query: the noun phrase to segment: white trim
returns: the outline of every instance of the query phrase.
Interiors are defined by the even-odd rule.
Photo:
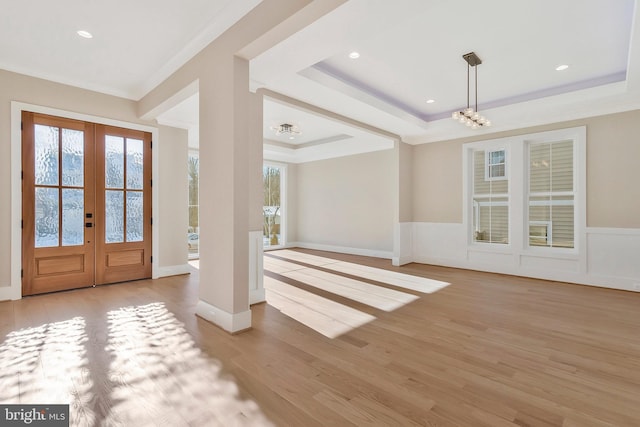
[[[388,259],[393,259],[393,251],[373,250],[369,249],[348,247],[332,245],[319,244],[307,242],[292,242],[285,247],[295,248],[295,247],[339,253],[365,256]]]
[[[262,230],[249,232],[249,305],[265,302],[266,298],[263,281],[263,276],[264,272],[263,267],[263,251]]]
[[[187,274],[191,274],[191,268],[189,264],[181,264],[183,265],[178,265],[162,267],[158,267],[158,278]]]
[[[204,301],[199,300],[196,307],[196,315],[214,324],[231,333],[241,332],[242,331],[251,328],[251,311],[249,310],[238,313],[229,313]]]
[[[158,278],[160,260],[159,253],[159,240],[160,218],[157,214],[159,210],[159,192],[160,188],[158,176],[159,170],[159,156],[160,142],[158,128],[146,125],[73,112],[65,110],[15,101],[11,101],[11,286],[12,290],[10,293],[11,299],[20,299],[22,294],[21,273],[22,232],[21,228],[22,212],[22,188],[21,176],[22,162],[21,149],[22,145],[21,136],[21,116],[23,111],[27,111],[118,127],[122,127],[151,133],[154,146],[152,150],[152,180],[156,183],[152,188],[152,213],[156,213],[152,234],[152,253],[155,257],[152,267],[152,278]]]

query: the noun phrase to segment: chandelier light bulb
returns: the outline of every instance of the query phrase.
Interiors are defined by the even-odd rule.
[[[452,117],[454,120],[458,120],[460,116],[460,113],[457,111],[456,111],[452,113]]]
[[[487,127],[491,126],[491,121],[487,120],[486,120],[484,124],[484,126],[488,126]]]

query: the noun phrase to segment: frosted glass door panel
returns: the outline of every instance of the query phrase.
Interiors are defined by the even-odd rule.
[[[127,229],[127,241],[132,242],[143,241],[143,193],[130,191],[126,195],[127,203],[126,207],[127,217],[126,227]]]
[[[124,138],[106,135],[105,140],[105,188],[111,188],[120,189],[124,188]]]
[[[35,248],[50,247],[54,247],[59,246],[59,188],[35,188]]]
[[[84,132],[70,129],[62,129],[62,185],[72,187],[84,187]]]
[[[124,242],[124,191],[119,191],[107,190],[105,193],[105,239],[106,243],[119,243]]]
[[[139,190],[143,190],[143,141],[141,140],[128,138],[126,141],[126,148],[127,152],[126,163],[127,189]]]
[[[62,246],[73,246],[82,245],[84,240],[84,190],[80,189],[62,189],[62,201],[63,205],[62,216]]]
[[[35,125],[34,129],[35,137],[35,185],[58,185],[59,181],[59,128],[42,125]]]
[[[105,238],[106,243],[139,242],[144,240],[144,220],[143,215],[144,199],[142,191],[144,183],[144,155],[144,145],[142,139],[128,138],[105,135],[105,188],[112,190],[107,190],[105,195],[106,207],[105,215],[106,219]],[[112,191],[119,188],[125,191]]]

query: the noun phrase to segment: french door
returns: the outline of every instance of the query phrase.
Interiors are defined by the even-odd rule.
[[[151,137],[149,133],[27,112],[23,112],[22,158],[23,162],[22,286],[24,295],[29,295],[151,277]]]

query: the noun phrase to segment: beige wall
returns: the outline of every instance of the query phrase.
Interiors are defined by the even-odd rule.
[[[393,162],[395,158],[394,149],[375,152],[307,163],[297,165],[297,186],[296,199],[297,221],[296,239],[300,242],[382,251],[393,251],[393,230],[397,199],[395,170]]]
[[[640,157],[640,110],[627,112],[494,134],[414,146],[413,155],[413,222],[462,223],[462,143],[579,126],[587,126],[587,227],[640,228],[640,169],[637,164]]]
[[[188,177],[187,173],[188,137],[186,130],[160,126],[161,140],[153,149],[159,148],[159,180],[161,192],[159,196],[159,212],[153,212],[154,223],[160,227],[160,237],[159,258],[162,266],[181,266],[186,264],[188,260],[187,250],[188,202]],[[159,219],[155,223],[155,218]]]
[[[47,81],[0,70],[0,286],[10,286],[11,244],[11,182],[10,178],[11,164],[11,101],[17,101],[29,104],[125,122],[155,126],[151,122],[138,119],[136,112],[137,103],[133,101]],[[168,144],[173,140],[186,144],[186,134],[169,132],[169,128],[160,128],[159,137],[164,144]],[[165,236],[162,229],[160,233],[161,247],[174,244],[172,235]],[[165,219],[165,224],[174,224],[177,219],[168,214]],[[160,186],[161,197],[170,198],[173,193],[165,193]],[[165,165],[172,160],[160,157],[160,163]],[[174,265],[164,263],[160,257],[161,265]],[[171,257],[170,262],[175,262],[177,258]],[[186,159],[184,163],[186,177]],[[20,146],[12,148],[20,150]]]

